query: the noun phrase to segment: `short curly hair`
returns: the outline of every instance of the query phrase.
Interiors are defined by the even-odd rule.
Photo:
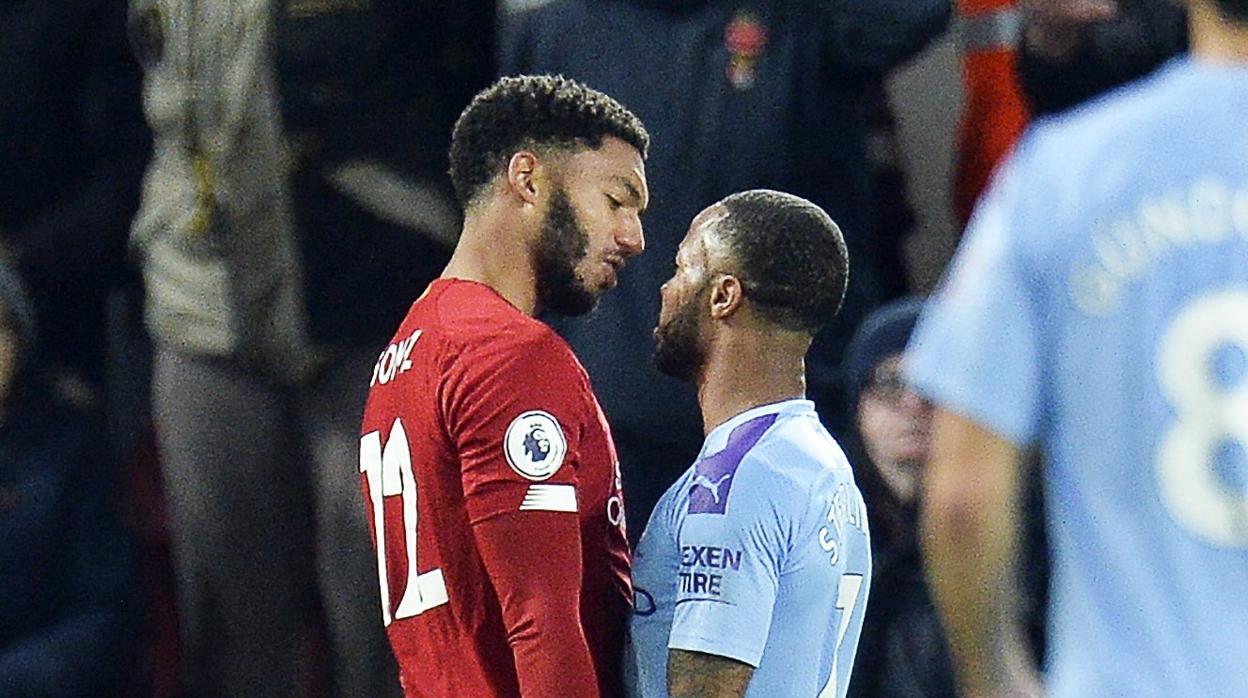
[[[475,96],[455,124],[450,151],[450,175],[459,203],[466,209],[503,169],[513,153],[522,148],[599,148],[606,136],[616,137],[634,147],[645,158],[649,144],[649,136],[639,118],[609,96],[563,76],[526,75],[502,78]]]
[[[849,266],[848,252],[841,230],[821,207],[801,197],[772,190],[752,190],[731,195],[720,202],[727,215],[716,226],[716,234],[725,244],[735,269],[733,273],[741,280],[747,298],[765,318],[786,329],[815,334],[839,312],[848,282]]]

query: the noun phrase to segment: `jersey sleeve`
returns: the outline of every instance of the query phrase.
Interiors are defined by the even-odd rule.
[[[489,353],[466,350],[456,359],[441,400],[445,423],[460,459],[461,474],[471,524],[508,512],[523,511],[577,512],[576,477],[584,431],[596,424],[582,371],[556,334],[535,334],[512,341],[491,343]]]
[[[905,354],[904,369],[909,383],[941,407],[960,414],[1022,446],[1033,440],[1041,410],[1042,353],[1039,340],[1043,318],[1043,283],[1029,270],[1025,231],[1025,187],[1035,187],[1025,157],[1015,157],[1000,174],[973,217],[966,236],[939,291],[926,306]]]
[[[787,481],[770,478],[762,463],[747,455],[737,470],[723,513],[688,513],[675,538],[680,558],[674,616],[668,641],[668,648],[701,652],[730,658],[758,667],[768,636],[781,573],[789,545],[791,524],[784,503],[798,496]]]
[[[582,438],[598,421],[585,418],[588,384],[568,350],[551,334],[493,346],[491,355],[462,353],[443,401],[444,418],[459,455],[467,513],[481,559],[498,599],[522,694],[597,696],[600,688],[582,624],[581,605],[583,566],[576,484]]]

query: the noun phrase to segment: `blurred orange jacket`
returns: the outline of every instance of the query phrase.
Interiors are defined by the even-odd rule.
[[[959,131],[957,159],[953,192],[954,213],[960,227],[964,227],[997,166],[1008,154],[1028,123],[1029,113],[1022,91],[1017,71],[1017,49],[1022,23],[1021,9],[1017,0],[958,0],[958,9],[965,102]]]

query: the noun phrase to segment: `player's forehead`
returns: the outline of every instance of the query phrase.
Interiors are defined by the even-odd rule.
[[[713,257],[722,245],[718,231],[718,226],[729,213],[722,205],[716,204],[701,211],[692,221],[684,238],[678,246],[677,255],[678,263],[684,265],[705,264]]]
[[[649,202],[649,193],[644,161],[638,150],[619,138],[609,136],[604,138],[601,146],[595,149],[585,148],[575,151],[568,160],[569,173],[578,180],[605,187],[616,187],[633,199],[639,208],[645,208]]]

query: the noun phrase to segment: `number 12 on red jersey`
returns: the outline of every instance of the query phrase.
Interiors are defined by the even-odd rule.
[[[449,602],[441,568],[417,574],[418,491],[412,465],[408,439],[400,419],[395,418],[383,450],[380,430],[361,436],[360,453],[360,472],[366,476],[373,515],[381,601],[384,625],[388,626],[396,620],[415,616]],[[387,565],[384,498],[397,495],[402,496],[402,515],[408,576],[403,594],[392,616]]]

